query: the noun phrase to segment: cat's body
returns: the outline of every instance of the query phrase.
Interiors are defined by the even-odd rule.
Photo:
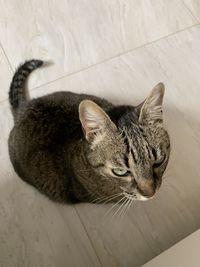
[[[93,96],[77,94],[69,92],[59,92],[32,100],[25,105],[20,112],[20,119],[15,121],[15,126],[11,132],[9,140],[10,156],[15,169],[19,176],[27,182],[35,186],[42,192],[44,191],[52,199],[63,202],[69,200],[82,200],[82,192],[84,195],[84,199],[88,197],[84,189],[76,179],[76,164],[79,164],[90,175],[94,175],[88,164],[86,169],[83,162],[87,159],[82,159],[84,151],[87,147],[87,142],[84,138],[78,112],[78,107],[81,101],[85,99],[91,99],[100,105],[105,108],[112,108],[111,104],[105,100]],[[84,171],[82,176],[85,176]]]
[[[143,153],[148,153],[150,158],[152,155],[149,149],[144,151],[140,149],[140,145],[150,145],[144,137],[149,134],[152,135],[155,130],[154,126],[148,134],[139,124],[140,111],[142,107],[116,106],[107,101],[97,97],[89,95],[77,94],[69,92],[59,92],[49,95],[28,101],[26,98],[24,90],[24,82],[31,71],[43,63],[35,60],[24,63],[17,71],[12,81],[10,93],[10,100],[15,123],[9,138],[9,149],[10,157],[16,172],[23,180],[32,185],[51,199],[60,202],[69,202],[90,201],[100,197],[117,196],[112,199],[117,201],[122,197],[124,192],[130,194],[130,176],[132,175],[128,169],[124,176],[118,173],[120,172],[118,165],[123,165],[121,156],[126,163],[131,171],[132,167],[129,156],[134,153],[126,150],[134,138],[130,138],[131,134],[141,135],[138,143],[137,137],[135,141],[137,151],[141,151],[141,155],[135,155],[134,160],[139,162],[142,161]],[[137,181],[137,190],[145,196],[150,197],[155,193],[157,185],[151,185],[155,183],[147,177],[145,184],[141,179]],[[158,126],[161,132],[160,137],[165,136],[165,142],[168,142],[168,136],[162,127]],[[136,175],[145,176],[151,176],[135,170]],[[108,167],[120,176],[119,178],[109,172]],[[131,183],[131,187],[135,188],[136,178]],[[109,167],[111,161],[117,167]],[[92,115],[96,116],[94,121]],[[136,193],[131,189],[134,194],[136,197]],[[147,168],[148,164],[144,163]],[[166,165],[168,160],[167,155]],[[93,103],[94,101],[98,106]]]

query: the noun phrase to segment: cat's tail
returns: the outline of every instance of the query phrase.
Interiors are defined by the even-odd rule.
[[[26,81],[30,73],[34,70],[39,67],[43,64],[43,61],[39,60],[31,60],[27,61],[18,67],[14,75],[10,86],[9,95],[9,99],[11,106],[13,114],[14,116],[16,112],[20,107],[20,106],[23,102],[27,101],[25,86]]]

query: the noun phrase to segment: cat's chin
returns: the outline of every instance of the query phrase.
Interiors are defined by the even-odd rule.
[[[136,201],[146,201],[150,200],[154,198],[154,194],[152,197],[146,197],[141,195],[137,195]]]

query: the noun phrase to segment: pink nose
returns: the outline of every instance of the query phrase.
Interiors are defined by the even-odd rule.
[[[155,192],[155,190],[143,190],[142,192],[140,191],[141,194],[145,197],[150,198],[154,196]]]
[[[137,188],[141,195],[145,197],[150,198],[156,193],[156,189],[153,181],[151,180],[146,180],[146,181],[142,183],[139,186],[138,184],[138,188]]]

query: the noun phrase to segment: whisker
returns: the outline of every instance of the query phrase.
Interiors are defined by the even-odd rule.
[[[101,196],[97,198],[92,201],[91,203],[98,200],[105,199],[103,198],[108,198],[110,196]],[[114,195],[110,195],[113,196],[117,194],[112,194]]]
[[[114,218],[121,209],[122,207],[123,209],[123,206],[127,199],[126,198],[125,196],[124,198],[121,198],[124,200],[117,210],[113,213],[112,218]]]
[[[105,214],[103,217],[104,217],[110,213],[116,206],[117,205],[125,199],[126,197],[125,196],[122,198],[117,202],[113,205],[112,206]]]
[[[124,216],[127,214],[132,202],[136,200],[132,199],[129,199],[129,203],[128,203],[126,208],[124,212]]]
[[[123,208],[119,214],[119,218],[123,218],[122,217],[125,213],[126,209],[128,205],[131,200],[127,198],[125,202],[125,204]]]
[[[113,199],[120,197],[122,194],[118,195],[115,196],[111,197],[110,197],[106,199],[100,200],[102,201],[98,201],[97,204],[105,204],[111,201],[111,200],[115,200]]]
[[[114,194],[110,196],[102,196],[97,198],[90,203],[95,203],[93,202],[97,203],[100,203],[104,201],[110,200],[121,195],[123,193],[118,193]]]
[[[131,207],[132,204],[135,203],[135,199],[133,198],[129,198],[129,200],[130,200],[124,213],[124,215],[128,213],[128,211]]]
[[[126,206],[125,206],[123,214],[120,215],[123,216],[121,215],[125,216],[125,213],[126,215],[133,202],[135,202],[135,199],[127,195],[128,201],[126,204]]]
[[[136,201],[133,199],[130,203],[129,208],[128,206],[127,213],[128,211],[131,207],[133,203],[134,204]]]

